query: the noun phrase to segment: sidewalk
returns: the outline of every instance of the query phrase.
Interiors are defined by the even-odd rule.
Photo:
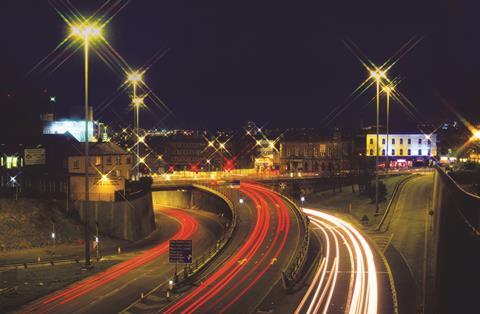
[[[379,222],[386,209],[388,203],[397,184],[407,176],[405,175],[396,175],[380,180],[385,183],[387,189],[387,193],[385,201],[379,203],[379,213],[375,215],[375,203],[371,201],[368,196],[360,194],[359,191],[358,185],[354,185],[355,192],[352,192],[352,187],[349,185],[343,187],[341,192],[336,192],[334,193],[330,190],[317,193],[308,197],[305,203],[305,207],[314,208],[320,208],[330,210],[334,210],[345,213],[349,213],[360,222],[363,216],[366,215],[368,219],[366,226],[376,226]]]

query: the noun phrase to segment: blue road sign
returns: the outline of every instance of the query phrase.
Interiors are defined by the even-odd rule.
[[[193,249],[192,240],[169,240],[169,263],[191,264],[193,260]]]

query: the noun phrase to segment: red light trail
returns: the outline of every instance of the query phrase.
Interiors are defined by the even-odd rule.
[[[196,288],[165,311],[164,313],[218,312],[225,312],[253,287],[272,266],[285,245],[291,222],[287,207],[281,198],[270,190],[254,184],[241,183],[241,191],[252,200],[255,206],[255,223],[244,243],[236,253],[214,273],[204,281],[202,285]],[[268,249],[264,251],[259,250],[262,245],[267,245]],[[268,234],[274,231],[272,240],[267,239]],[[256,254],[261,255],[254,261]],[[224,304],[218,309],[220,302]],[[275,228],[271,225],[276,222]],[[273,216],[271,211],[275,213]]]
[[[56,307],[69,302],[103,285],[120,277],[128,272],[133,270],[154,260],[163,254],[167,252],[169,244],[169,240],[178,239],[188,239],[198,230],[198,222],[191,216],[179,210],[173,209],[169,209],[164,212],[179,222],[181,227],[171,238],[152,248],[143,252],[135,257],[131,259],[116,265],[103,272],[92,276],[80,282],[74,284],[62,291],[41,299],[23,310],[25,312],[46,312],[54,310]]]

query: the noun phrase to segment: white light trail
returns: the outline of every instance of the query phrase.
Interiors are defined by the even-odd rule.
[[[372,314],[377,313],[378,297],[378,290],[376,268],[372,250],[361,233],[348,223],[334,216],[310,209],[302,209],[308,215],[313,225],[319,229],[324,240],[324,256],[318,266],[311,284],[294,313],[328,313],[332,298],[338,285],[339,262],[341,258],[348,258],[344,253],[341,257],[339,243],[343,243],[346,247],[349,257],[351,274],[345,304],[347,313],[367,313]]]

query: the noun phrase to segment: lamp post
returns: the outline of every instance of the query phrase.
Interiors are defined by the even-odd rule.
[[[386,171],[388,174],[390,164],[389,163],[389,125],[390,105],[390,95],[393,90],[393,87],[389,86],[385,86],[383,89],[386,94],[386,107],[387,111],[386,130],[387,133],[386,138],[387,143],[386,148]]]
[[[303,196],[301,196],[300,201],[301,199],[302,209],[304,206],[305,197]]]
[[[127,82],[131,84],[133,90],[132,103],[134,107],[134,129],[138,139],[140,138],[139,131],[139,108],[143,103],[143,98],[137,98],[137,88],[138,84],[142,81],[143,72],[133,71],[127,75]],[[135,163],[137,166],[135,178],[138,180],[139,176],[139,168],[140,166],[139,161],[139,157],[140,151],[139,150],[140,142],[137,140],[136,152]]]
[[[379,116],[380,94],[380,83],[382,78],[386,78],[385,72],[380,70],[370,72],[371,76],[376,82],[376,142],[375,165],[375,213],[379,213],[379,176],[378,172],[379,156]]]
[[[85,195],[84,214],[85,236],[85,262],[84,269],[91,269],[92,267],[90,257],[90,243],[89,220],[89,175],[89,134],[88,130],[89,120],[89,56],[89,45],[91,40],[97,37],[101,36],[101,29],[93,24],[84,23],[78,26],[73,26],[71,30],[72,35],[82,40],[84,44],[84,85],[85,117],[85,138],[84,153],[85,157],[84,161],[85,165]]]

